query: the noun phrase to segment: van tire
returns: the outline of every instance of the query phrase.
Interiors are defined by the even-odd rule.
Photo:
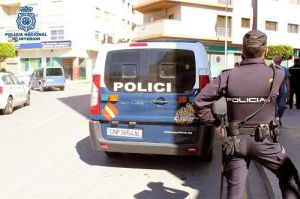
[[[39,86],[39,90],[40,92],[44,92],[44,88],[40,82]]]
[[[59,90],[64,91],[65,87],[63,86],[59,88],[61,89]]]
[[[110,152],[106,151],[103,153],[105,153],[107,157],[113,158],[114,157],[118,157],[122,156],[122,154],[117,152]]]
[[[4,110],[3,108],[3,114],[11,114],[13,111],[13,100],[12,96],[9,96],[7,101],[7,105],[6,106]]]
[[[29,106],[30,104],[30,93],[28,92],[26,99],[26,103],[25,101],[24,106]]]

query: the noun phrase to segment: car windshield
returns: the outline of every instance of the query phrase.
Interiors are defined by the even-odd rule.
[[[60,68],[50,68],[46,69],[46,76],[62,76],[62,69]]]

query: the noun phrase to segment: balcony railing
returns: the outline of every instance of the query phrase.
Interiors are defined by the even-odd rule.
[[[225,32],[225,27],[217,27],[216,29],[212,26],[204,28],[200,26],[196,26],[199,28],[195,28],[194,24],[186,23],[181,22],[183,21],[175,20],[165,19],[157,21],[151,23],[145,24],[136,28],[134,31],[134,35],[133,40],[151,39],[166,39],[164,38],[193,39],[212,40],[216,41],[220,40],[224,40]],[[230,40],[231,35],[231,31],[229,28],[228,33],[228,40]]]

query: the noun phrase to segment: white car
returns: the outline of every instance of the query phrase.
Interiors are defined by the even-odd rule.
[[[30,92],[29,88],[24,82],[20,82],[13,74],[4,72],[0,72],[0,111],[1,109],[4,114],[11,114],[13,111],[14,107],[22,105],[29,106],[30,104]]]

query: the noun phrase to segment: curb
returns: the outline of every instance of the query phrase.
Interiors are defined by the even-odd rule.
[[[257,169],[262,178],[264,184],[267,191],[268,195],[270,199],[282,199],[281,192],[278,183],[278,181],[275,175],[265,168],[255,161],[252,162],[254,162]]]

